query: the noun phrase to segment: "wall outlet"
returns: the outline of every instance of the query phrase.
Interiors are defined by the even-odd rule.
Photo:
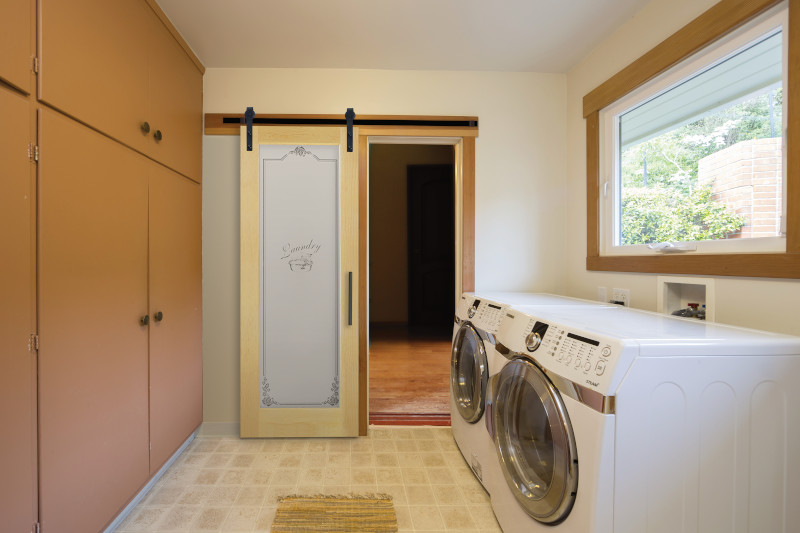
[[[616,303],[621,303],[622,306],[629,307],[630,305],[630,289],[624,289],[614,288],[612,291],[611,302]]]
[[[602,286],[598,286],[597,289],[597,293],[596,297],[597,301],[605,303],[608,302],[607,289],[606,287]]]

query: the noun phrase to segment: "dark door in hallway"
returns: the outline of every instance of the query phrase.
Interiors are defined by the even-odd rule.
[[[452,323],[453,314],[455,278],[454,265],[455,252],[454,231],[454,165],[439,164],[435,165],[408,165],[407,170],[408,250],[408,279],[409,327],[428,326],[448,330]]]

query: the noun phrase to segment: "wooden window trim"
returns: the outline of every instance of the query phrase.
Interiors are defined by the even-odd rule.
[[[787,132],[785,144],[787,166],[786,253],[683,254],[679,255],[601,256],[599,252],[600,233],[599,204],[600,149],[599,114],[602,109],[654,78],[681,61],[772,7],[779,4],[781,0],[722,0],[586,95],[583,100],[583,114],[586,121],[587,157],[587,270],[602,271],[778,278],[800,278],[800,140],[800,98],[787,98]],[[785,90],[787,94],[800,94],[800,27],[800,0],[788,0],[789,14],[788,35],[788,69]]]

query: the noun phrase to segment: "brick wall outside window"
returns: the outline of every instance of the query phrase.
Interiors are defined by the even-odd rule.
[[[712,182],[712,200],[726,204],[731,211],[747,216],[747,222],[740,232],[730,235],[729,238],[775,237],[780,231],[780,218],[782,207],[782,138],[767,138],[743,141],[699,160],[698,181],[702,184]]]

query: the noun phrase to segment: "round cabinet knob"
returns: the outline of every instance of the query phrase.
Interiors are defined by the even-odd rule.
[[[163,320],[163,313],[160,311],[159,311],[154,314],[154,318],[156,322],[159,322]]]
[[[531,332],[526,338],[526,347],[528,351],[532,352],[538,349],[541,343],[541,338],[540,334],[535,332]]]
[[[149,133],[151,129],[149,123],[145,121],[140,126],[141,130],[143,134],[147,134]]]
[[[156,141],[156,142],[160,142],[162,140],[163,136],[161,130],[156,130],[153,136]]]
[[[150,319],[149,315],[144,315],[140,320],[141,325],[148,325],[150,321]]]

